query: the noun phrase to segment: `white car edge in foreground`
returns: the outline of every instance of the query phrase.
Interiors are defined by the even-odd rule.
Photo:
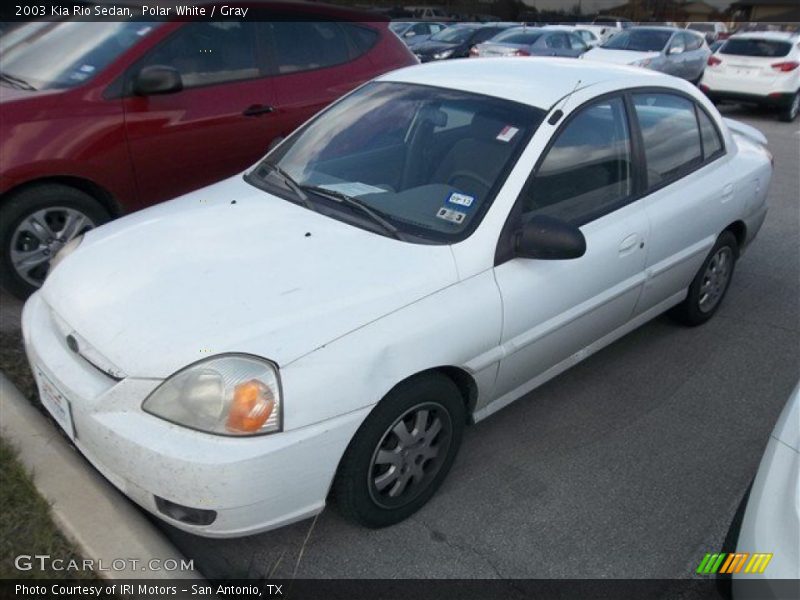
[[[465,423],[484,418],[671,307],[689,323],[698,324],[713,316],[730,282],[735,260],[757,233],[765,217],[772,160],[758,131],[725,122],[707,98],[687,82],[646,70],[570,60],[479,59],[411,67],[384,76],[339,101],[286,140],[244,178],[240,175],[93,230],[62,254],[41,290],[28,299],[23,316],[24,343],[45,404],[82,452],[114,485],[150,512],[189,532],[214,537],[245,535],[273,528],[319,513],[330,493],[345,514],[370,527],[389,525],[420,509],[441,483],[455,457]],[[394,96],[429,98],[402,137],[389,126],[376,155],[450,131],[456,142],[442,145],[439,159],[408,155],[420,173],[444,171],[414,192],[364,179],[378,170],[399,168],[394,160],[376,159],[362,180],[310,185],[315,163],[303,164],[293,151],[335,146],[325,128],[347,137],[350,111],[370,110]],[[687,145],[669,132],[676,122],[658,98],[683,105],[706,124],[708,154],[657,184],[653,169]],[[601,184],[550,206],[547,194],[532,195],[535,207],[522,218],[521,192],[567,176],[576,159],[584,170],[625,190],[618,203]],[[620,159],[607,164],[560,133],[598,134],[569,124],[591,118],[627,141],[613,146]],[[392,220],[402,232],[349,201],[346,218],[327,216],[345,210],[342,189],[386,210],[411,210],[415,203],[435,202],[412,221]],[[646,171],[634,104],[657,121],[646,137],[653,164]],[[547,216],[547,210],[577,210],[600,212],[578,224]],[[484,181],[494,153],[508,161],[496,181]],[[470,123],[459,122],[458,110],[442,116],[446,102],[475,111]],[[428,222],[433,242],[417,243],[404,239]],[[498,114],[537,115],[533,121],[498,121]],[[553,160],[530,177],[542,154]],[[593,151],[605,153],[610,146],[600,139]],[[307,186],[303,195],[291,177]],[[249,184],[257,175],[264,189]]]
[[[746,567],[734,575],[733,590],[735,598],[748,598],[756,588],[746,582],[756,579],[800,580],[800,384],[791,394],[770,436],[748,499],[736,547],[736,552],[752,554],[757,553],[772,554],[763,569],[753,570]],[[758,589],[763,597],[770,585],[766,584]],[[774,597],[781,597],[776,591]]]

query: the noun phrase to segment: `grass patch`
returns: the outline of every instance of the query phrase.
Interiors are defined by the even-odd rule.
[[[47,555],[67,561],[75,559],[79,565],[82,558],[73,546],[55,525],[51,517],[49,505],[36,489],[30,477],[16,458],[16,453],[6,441],[0,439],[0,579],[14,578],[23,579],[72,579],[97,580],[96,575],[90,571],[56,571],[49,568],[40,571],[38,563],[30,571],[18,571],[13,564],[18,555]]]
[[[24,349],[21,332],[18,330],[14,332],[0,332],[0,369],[25,397],[33,403],[39,410],[43,409],[39,401],[35,383]]]

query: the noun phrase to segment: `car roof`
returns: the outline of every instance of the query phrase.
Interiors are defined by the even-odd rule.
[[[527,59],[511,58],[474,58],[451,61],[432,62],[400,69],[381,76],[378,80],[433,86],[503,98],[547,110],[560,99],[575,90],[585,88],[598,83],[616,79],[625,84],[644,79],[648,85],[663,85],[674,88],[675,78],[658,72],[624,65],[578,60],[571,58],[548,58]]]

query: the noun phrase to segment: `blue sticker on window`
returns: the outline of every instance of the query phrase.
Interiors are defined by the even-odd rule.
[[[475,197],[470,195],[457,192],[453,192],[447,197],[446,204],[459,206],[459,207],[468,209],[472,207],[474,203]]]

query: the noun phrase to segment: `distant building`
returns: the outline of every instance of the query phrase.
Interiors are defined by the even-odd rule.
[[[800,7],[797,0],[739,0],[731,4],[730,9],[731,14],[735,21],[785,22],[796,22],[800,21]]]

